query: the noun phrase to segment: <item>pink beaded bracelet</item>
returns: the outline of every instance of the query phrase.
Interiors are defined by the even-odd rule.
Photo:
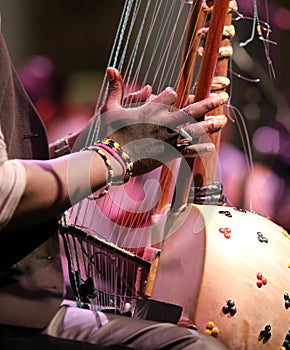
[[[120,157],[118,153],[117,153],[108,146],[105,144],[99,143],[97,143],[94,145],[106,151],[110,154],[119,162],[123,169],[123,174],[125,175],[127,169],[124,160]]]
[[[119,161],[123,168],[124,174],[124,183],[128,182],[131,177],[132,177],[133,171],[133,163],[130,158],[123,150],[119,144],[115,141],[109,138],[103,138],[99,140],[98,140],[95,146],[99,147],[107,151],[108,152]],[[114,184],[119,184],[118,182],[114,182]]]

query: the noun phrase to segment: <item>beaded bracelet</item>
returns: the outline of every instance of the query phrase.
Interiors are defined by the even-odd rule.
[[[114,157],[119,163],[122,167],[123,171],[123,178],[126,173],[127,170],[126,165],[124,161],[119,155],[119,154],[114,151],[108,146],[103,144],[98,143],[94,144],[94,145],[106,151]],[[124,183],[124,179],[123,181],[119,181],[123,183]],[[114,183],[116,182],[114,179]]]
[[[100,155],[105,163],[107,167],[108,171],[108,177],[105,189],[99,194],[96,196],[91,196],[87,198],[94,200],[95,200],[100,198],[104,196],[108,193],[110,187],[112,186],[113,182],[114,174],[113,169],[111,165],[111,163],[107,157],[97,146],[93,145],[94,146],[89,146],[82,149],[80,150],[82,151],[91,150],[89,151],[94,151]]]
[[[120,162],[123,167],[124,173],[124,183],[128,182],[132,176],[133,172],[133,163],[130,158],[123,150],[119,144],[115,141],[109,138],[103,138],[99,140],[98,140],[95,146],[102,148],[107,151]]]

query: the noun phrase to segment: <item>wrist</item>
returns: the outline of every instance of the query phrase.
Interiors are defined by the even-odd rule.
[[[124,182],[123,180],[124,174],[124,170],[122,164],[112,155],[106,150],[102,149],[103,154],[104,153],[111,164],[111,165],[113,172],[113,184],[112,182],[113,186],[115,183]]]
[[[109,138],[103,138],[99,140],[98,140],[96,144],[94,145],[96,146],[107,152],[116,160],[120,163],[123,169],[123,177],[120,183],[116,182],[114,184],[116,185],[125,183],[129,181],[133,174],[133,163],[128,155],[119,144],[115,141]]]
[[[119,144],[110,139],[105,138],[100,140],[94,145],[83,148],[81,151],[93,151],[99,155],[102,159],[107,168],[106,177],[106,185],[103,191],[96,196],[91,196],[87,198],[95,200],[107,194],[109,190],[112,185],[120,185],[125,183],[129,180],[132,175],[133,168],[133,164],[127,154],[123,150]]]
[[[71,153],[71,145],[69,141],[71,134],[68,134],[63,137],[58,139],[51,145],[50,146],[50,158],[57,158]]]

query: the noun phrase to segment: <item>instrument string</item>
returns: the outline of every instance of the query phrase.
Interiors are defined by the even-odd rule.
[[[174,2],[169,3],[169,2],[160,1],[158,4],[158,9],[154,10],[153,22],[151,22],[150,29],[147,36],[147,43],[152,36],[153,38],[153,31],[156,26],[157,18],[160,24],[157,29],[156,37],[154,41],[151,46],[152,46],[152,52],[149,59],[148,68],[144,74],[143,80],[140,82],[143,87],[148,81],[148,77],[150,72],[150,69],[153,65],[154,59],[155,61],[157,57],[157,62],[156,67],[160,66],[160,53],[164,51],[164,47],[167,40],[161,40],[168,37],[168,27],[165,22],[172,17],[173,8],[174,6]],[[140,73],[141,67],[141,63],[144,61],[145,51],[144,49],[142,56],[142,58],[139,63],[137,70],[138,73]],[[156,89],[155,93],[159,91]],[[151,83],[154,84],[154,81]]]
[[[130,13],[130,22],[128,22],[127,27],[126,33],[123,46],[122,52],[120,52],[120,57],[119,61],[115,56],[116,62],[116,66],[120,71],[122,70],[124,65],[127,52],[128,52],[130,40],[133,34],[133,29],[134,29],[138,14],[141,5],[141,1],[135,1],[135,5],[133,8],[132,13]],[[141,31],[142,33],[142,29],[139,29],[139,36]],[[130,51],[134,51],[134,47],[133,49]],[[143,15],[146,17],[146,14]]]
[[[150,217],[152,212],[150,209],[152,206],[149,201],[149,208],[146,208],[145,205],[141,201],[140,208],[144,213],[144,217],[143,215],[139,215],[135,213],[129,214],[128,220],[124,221],[125,228],[126,227],[132,227],[133,229],[129,231],[132,234],[129,236],[129,240],[126,241],[126,245],[129,247],[133,247],[140,248],[144,246],[144,236],[139,230],[142,226],[147,224],[150,222]],[[146,227],[148,227],[148,226],[144,226],[143,232],[144,231],[146,231]],[[149,228],[148,230],[147,234],[148,232],[149,234]]]
[[[158,53],[157,49],[162,38],[162,34],[164,33],[165,29],[168,33],[168,27],[167,23],[169,23],[172,16],[172,11],[174,3],[172,1],[171,7],[172,8],[166,11],[162,11],[163,16],[161,21],[162,25],[160,25],[156,36],[153,53],[150,59],[150,63],[147,70],[145,72],[143,80],[143,85],[146,80],[150,71],[154,57]],[[136,70],[135,80],[140,80],[138,75],[140,74],[141,68],[144,64],[144,60],[146,49],[150,42],[150,40],[153,36],[153,31],[157,20],[160,13],[160,10],[163,5],[162,1],[158,2],[158,7],[155,7],[152,14],[152,17],[146,37],[145,48],[139,61],[139,64]],[[140,227],[142,223],[142,216],[137,214],[133,213],[126,218],[124,215],[121,225],[125,225],[127,227]],[[150,209],[149,210],[145,208],[145,200],[143,200],[139,206],[138,212],[147,212],[145,219],[145,221],[149,220],[150,214]],[[133,243],[134,239],[136,244],[136,238],[132,235],[130,243],[128,242],[129,246]],[[140,185],[143,189],[145,184],[144,176]],[[151,202],[155,202],[154,201],[155,196],[152,196]],[[164,52],[164,49],[159,50],[160,53]],[[149,208],[153,208],[149,201]],[[139,242],[139,246],[141,246],[141,236]],[[166,7],[169,2],[165,2]],[[159,58],[159,63],[163,60]],[[164,39],[163,43],[167,42]],[[166,18],[164,15],[166,12]],[[166,22],[163,22],[165,18]]]
[[[136,19],[138,12],[139,11],[141,2],[140,1],[136,1],[133,12],[132,19],[131,23],[129,27],[129,33],[125,42],[124,48],[122,53],[121,54],[121,61],[119,65],[118,64],[118,68],[121,72],[125,59],[126,53],[128,49],[129,45],[129,40],[131,37],[133,30],[133,26],[136,21]],[[136,58],[136,55],[144,25],[145,21],[146,15],[144,15],[143,22],[137,35],[137,39],[132,50],[132,54],[128,64],[129,70],[133,71],[132,70],[133,65]],[[102,206],[101,210],[103,211],[106,206],[106,208],[108,207],[106,199],[105,199],[103,200],[102,201]],[[129,74],[125,73],[125,79],[127,82],[127,86],[128,86],[130,78],[130,72]],[[147,14],[150,3],[151,2],[147,2],[147,5],[145,13]],[[106,237],[111,240],[114,233],[112,229],[112,232],[111,237]],[[117,52],[121,51],[120,50],[120,45],[118,45],[118,49]],[[111,209],[109,209],[108,217],[109,216],[110,216]],[[127,13],[126,20],[129,16],[129,14]],[[120,206],[118,210],[120,214]],[[122,33],[124,33],[124,29],[123,28]],[[124,193],[124,190],[120,192]],[[121,27],[124,28],[124,25]],[[132,6],[129,7],[132,8]]]
[[[115,38],[108,61],[108,66],[116,67],[116,63],[124,36],[126,27],[129,20],[131,10],[134,0],[126,0],[123,9],[120,19]],[[100,126],[99,113],[100,109],[104,102],[106,97],[107,87],[107,77],[105,73],[100,89],[99,96],[98,97],[93,115],[91,119],[91,122],[86,139],[85,146],[91,145],[95,141],[100,130]]]
[[[195,11],[198,12],[197,16],[196,21],[193,26],[190,41],[188,46],[186,49],[186,54],[181,63],[181,58],[183,53],[184,47],[183,48],[184,40],[184,33],[182,29],[178,47],[173,49],[177,51],[176,52],[174,62],[174,67],[168,72],[178,72],[177,76],[175,81],[173,83],[173,78],[170,78],[170,81],[172,81],[175,88],[177,88],[178,83],[185,68],[186,63],[188,62],[191,54],[191,52],[194,47],[197,41],[197,47],[201,42],[201,38],[196,35],[198,28],[199,18],[204,15],[204,11],[203,11],[202,7],[199,8],[197,3],[191,4],[190,9],[188,5],[190,3],[187,1],[182,1],[183,6],[181,10],[186,12],[186,19],[183,19],[181,14],[179,23],[184,23],[184,28],[189,28],[191,20],[191,13]],[[196,76],[193,75],[193,77],[188,77],[188,79],[192,79],[191,87],[190,89],[191,91],[196,83]],[[183,91],[184,96],[187,91]]]
[[[151,20],[148,20],[147,31],[144,36],[145,36],[145,41],[142,45],[142,52],[138,60],[138,65],[135,70],[135,74],[133,80],[135,86],[139,82],[143,87],[148,80],[148,76],[150,71],[154,65],[153,62],[157,53],[165,51],[160,48],[160,41],[162,38],[164,39],[163,44],[167,42],[167,38],[164,38],[163,34],[166,29],[168,32],[168,26],[167,24],[171,17],[171,10],[167,10],[163,8],[164,4],[163,0],[156,3],[155,4],[154,8],[150,11]],[[148,54],[147,50],[149,46],[151,54],[148,59]],[[160,16],[162,16],[163,25],[160,25]],[[174,7],[174,2],[172,2],[171,7]],[[155,38],[156,36],[155,43],[153,43],[154,36]],[[141,72],[145,76],[141,78]],[[165,6],[167,6],[168,2],[165,2]],[[148,12],[148,6],[145,11]],[[166,22],[163,21],[164,17],[166,20]],[[155,88],[154,92],[158,92]],[[147,62],[149,58],[149,64]],[[157,33],[154,32],[157,30]],[[142,15],[143,18],[143,12]],[[150,84],[153,85],[153,83]]]
[[[167,39],[167,43],[162,50],[159,64],[156,69],[155,80],[153,84],[154,86],[156,81],[158,81],[157,92],[160,92],[163,87],[162,83],[166,82],[167,84],[172,85],[172,81],[168,79],[168,74],[173,71],[173,64],[175,63],[177,54],[180,50],[180,45],[174,48],[175,52],[173,52],[173,58],[172,55],[172,50],[174,41],[176,38],[176,33],[178,36],[178,24],[180,23],[180,19],[182,14],[183,6],[183,2],[181,2],[176,14],[173,27],[171,30],[170,25],[172,23],[172,19],[174,11],[174,7],[168,17],[166,24],[168,26],[168,30],[166,34],[169,34],[168,40],[167,37],[166,36],[165,41]],[[168,66],[168,60],[172,60],[171,61]]]
[[[155,72],[153,80],[151,85],[155,86],[156,81],[161,82],[166,79],[164,73],[164,69],[161,73],[161,78],[158,78],[158,74],[162,67],[166,66],[168,64],[169,56],[168,52],[169,52],[172,45],[176,30],[176,24],[174,30],[170,29],[169,23],[172,23],[172,19],[174,15],[175,6],[173,2],[170,8],[167,12],[166,11],[167,15],[162,17],[160,21],[162,24],[160,29],[156,36],[154,48],[152,55],[150,59],[149,69],[145,72],[144,79],[142,83],[144,86],[144,82],[148,80],[149,72],[153,64],[154,58],[159,54],[158,58],[157,65],[155,63]],[[156,21],[157,16],[160,11],[161,1],[157,11],[151,22],[150,28],[147,34],[147,39],[152,37],[153,28]],[[136,218],[133,213],[131,223],[129,223],[130,215],[127,219],[127,222],[122,221],[122,224],[129,225],[136,227],[140,227],[141,221],[141,217],[137,215],[138,223],[133,222]],[[177,58],[179,53],[181,49],[181,41],[179,41],[178,49],[175,53],[171,62],[171,68],[167,71],[172,71],[176,68],[172,68],[174,63],[176,67]],[[136,71],[139,73],[144,60],[144,52],[139,62],[139,66]],[[156,89],[156,86],[153,90],[158,92],[161,90],[162,86],[161,83]],[[136,244],[136,238],[132,237],[129,246],[135,241],[134,247]],[[178,19],[176,22],[179,20],[181,13],[181,8],[178,13],[177,17]],[[157,50],[158,45],[160,47],[160,42],[163,43],[162,48]],[[148,210],[147,218],[149,219],[150,212]],[[170,77],[171,84],[172,86],[172,77]],[[142,209],[143,205],[141,204],[140,208]],[[138,244],[141,242],[141,235],[140,237],[140,241]],[[136,81],[139,79],[135,77]],[[152,201],[153,203],[154,198],[153,196]],[[144,46],[147,47],[147,44]],[[166,38],[164,41],[164,37]],[[143,185],[144,183],[142,179]]]
[[[123,77],[125,81],[129,84],[134,65],[136,59],[139,46],[146,21],[151,2],[152,1],[148,1],[144,11],[144,15],[140,24],[138,33],[135,40],[133,48],[131,50],[131,57],[129,57],[129,61],[127,65],[127,68],[123,74]],[[119,71],[122,71],[123,64],[125,60],[126,53],[129,46],[130,39],[135,23],[137,19],[137,15],[140,9],[140,7],[141,1],[140,4],[136,3],[140,6],[136,7],[136,11],[134,11],[133,16],[129,30],[129,34],[127,38],[125,47],[123,51],[122,58],[118,67]]]
[[[125,28],[128,23],[128,19],[131,15],[129,13],[133,6],[133,5],[132,1],[128,1],[122,16],[124,18],[123,21],[124,23],[121,25],[119,30],[120,34],[120,38],[119,40],[115,42],[116,50],[115,57],[113,61],[113,66],[117,65],[116,64],[116,58],[120,53],[121,43],[122,43],[125,31],[126,31]],[[130,35],[128,35],[127,38],[124,51],[121,55],[122,59],[121,60],[122,63],[124,61],[125,53],[127,49],[128,45],[128,42]],[[133,17],[134,18],[136,17],[137,5],[134,7],[135,11]],[[139,43],[141,35],[139,33],[138,37],[137,44]],[[84,210],[86,211],[84,215],[87,216],[87,208]],[[159,10],[155,16],[156,19],[157,17]],[[132,30],[132,29],[128,30],[131,34]],[[148,37],[152,36],[150,34],[152,33],[149,33]],[[136,49],[134,49],[133,52],[136,52]],[[139,4],[137,8],[140,8]],[[135,45],[136,48],[139,45]],[[110,58],[110,61],[112,61],[112,58]],[[120,70],[121,66],[119,66]],[[78,217],[78,215],[75,216]],[[148,5],[147,8],[148,10]],[[141,28],[143,27],[142,25]]]
[[[150,39],[152,36],[152,32],[155,25],[162,6],[162,1],[159,2],[155,2],[155,6],[153,3],[153,10],[150,6],[153,2],[148,2],[145,9],[145,13],[141,12],[140,16],[142,17],[141,24],[137,39],[135,43],[135,50],[132,52],[136,54],[135,55],[134,60],[130,66],[130,75],[124,74],[125,79],[129,82],[130,81],[130,77],[133,73],[134,76],[131,81],[137,90],[139,85],[143,86],[145,85],[141,80],[140,76],[141,74],[141,70],[144,65],[144,57],[150,43]],[[138,49],[140,52],[140,49],[143,51],[139,54],[137,66],[134,70],[133,64],[136,60],[137,52]],[[139,46],[141,42],[141,35],[143,32],[142,43],[141,48]],[[148,20],[145,22],[146,18]],[[150,64],[147,66],[150,67]],[[154,55],[154,53],[151,54]]]
[[[171,84],[167,82],[173,82],[178,60],[181,55],[181,40],[174,47],[175,34],[186,1],[182,1],[175,18],[176,9],[173,1],[164,2],[170,9],[166,16],[162,11],[163,0],[155,3],[153,14],[150,20],[149,28],[146,33],[145,18],[148,22],[150,1],[146,2],[146,11],[142,12],[141,0],[127,2],[123,16],[123,23],[119,28],[120,38],[115,42],[116,56],[121,57],[118,64],[118,57],[110,58],[109,65],[116,66],[123,74],[126,86],[126,90],[133,89],[139,85],[143,86],[149,80],[151,67],[156,66],[156,72],[153,76],[152,84],[157,93],[163,88],[161,81],[165,81],[172,86],[176,86],[178,78]],[[107,240],[129,249],[143,247],[142,232],[139,228],[150,219],[151,211],[147,209],[152,207],[157,197],[153,195],[147,203],[141,194],[133,199],[138,207],[137,211],[132,210],[128,215],[122,209],[126,211],[129,195],[125,192],[130,190],[131,185],[138,186],[145,191],[146,177],[133,181],[110,192],[107,198],[103,198],[96,203],[89,200],[84,200],[72,210],[71,220],[77,226],[94,235],[103,237]],[[81,301],[81,292],[78,286],[86,281],[82,276],[91,277],[94,281],[94,294],[89,297],[92,307],[96,310],[102,306],[124,309],[127,300],[131,301],[134,294],[134,289],[136,274],[136,267],[131,263],[101,249],[96,248],[89,243],[73,238],[70,253],[73,263],[72,267],[78,296],[77,300]],[[240,112],[229,102],[228,106],[230,119],[237,124],[241,137],[249,170],[252,169],[253,163],[250,141],[244,119]],[[269,31],[264,23],[260,20],[256,11],[255,16],[257,30],[260,25],[265,51],[268,55],[268,46],[271,42],[268,37]],[[134,32],[134,27],[138,22],[139,11],[144,14],[136,40],[132,47],[129,42]],[[98,137],[98,112],[96,111],[96,119],[95,128],[86,142],[91,143]],[[145,52],[150,45],[149,38],[154,40],[148,67],[145,56]],[[143,36],[146,36],[145,47],[139,58],[139,51]],[[157,19],[162,24],[155,34]],[[174,17],[175,21],[173,28],[169,26]],[[157,47],[161,44],[162,48],[160,56]],[[106,81],[105,77],[102,90],[105,91]],[[100,100],[106,95],[104,91],[100,95]],[[266,38],[263,37],[263,30],[266,30]],[[132,53],[127,60],[127,52]],[[148,69],[142,72],[143,65]],[[167,179],[171,176],[167,172]],[[273,64],[269,62],[269,68]],[[157,65],[153,62],[157,60]],[[138,63],[135,70],[136,61]]]
[[[252,20],[252,27],[250,37],[244,41],[239,43],[242,48],[247,45],[253,41],[255,37],[255,33],[257,33],[259,40],[263,43],[264,51],[268,66],[269,71],[269,75],[271,79],[275,79],[276,75],[274,67],[270,55],[270,44],[277,45],[275,41],[270,40],[269,37],[271,32],[271,28],[269,24],[269,20],[268,9],[267,1],[265,1],[265,7],[267,15],[266,21],[262,21],[259,17],[257,4],[257,0],[253,0],[253,17],[244,16],[236,10],[237,16],[235,19],[236,21],[241,19],[248,20]],[[265,33],[265,37],[264,34],[262,34]]]
[[[175,50],[174,59],[172,60],[175,66],[174,68],[170,67],[171,68],[167,70],[170,71],[172,71],[176,69],[176,67],[178,60],[179,57],[177,56],[180,56],[180,52],[182,48],[181,43],[183,41],[179,40],[178,50]],[[173,40],[169,40],[169,43],[165,51],[166,52],[168,52],[172,43]],[[184,3],[182,3],[182,7],[180,8],[178,13],[177,18],[180,18],[180,15],[183,8]],[[173,81],[172,76],[169,80],[172,82]],[[163,25],[162,24],[163,29],[165,27],[163,23],[162,23]],[[177,30],[173,30],[173,35],[174,33]],[[189,18],[188,17],[187,20],[187,24],[189,20]],[[160,79],[160,81],[164,80],[166,79]],[[173,85],[175,84],[176,86],[176,81]],[[164,66],[164,64],[161,65]],[[170,175],[166,176],[169,177],[169,176]],[[167,18],[169,17],[168,15]],[[176,22],[178,22],[177,20]],[[164,63],[163,61],[162,63]],[[158,88],[157,90],[159,90]],[[158,68],[157,69],[158,71]]]
[[[139,223],[136,224],[136,217],[138,221],[138,216],[134,215],[134,213],[131,215],[127,216],[126,218],[124,215],[120,224],[121,226],[125,225],[126,227],[131,226],[137,227],[135,226],[141,226],[139,225],[141,222],[141,216],[139,216]],[[153,14],[153,18],[151,22],[152,23],[155,23],[156,19],[157,14]],[[150,28],[149,34],[148,32],[147,38],[150,38],[152,33]],[[119,229],[116,225],[114,228],[114,229],[118,230]],[[153,25],[151,24],[150,27],[152,28]],[[158,13],[160,8],[160,6],[158,9]],[[142,63],[142,60],[139,61]],[[123,199],[125,200],[128,198]],[[104,200],[103,200],[104,202],[106,201]],[[123,190],[122,192],[124,193]],[[121,206],[120,204],[120,206],[119,209]],[[119,212],[120,214],[120,209]],[[145,46],[147,46],[146,44]],[[131,223],[130,221],[131,219]],[[149,214],[148,215],[149,217]],[[133,240],[133,237],[132,238]]]
[[[149,82],[157,94],[165,86],[161,84],[176,86],[179,72],[178,61],[181,55],[184,31],[184,25],[188,23],[189,18],[184,18],[190,7],[185,1],[170,1],[166,0],[154,1],[131,0],[127,0],[124,7],[116,36],[109,59],[108,66],[113,66],[120,70],[124,78],[127,92]],[[121,247],[137,250],[144,247],[143,232],[148,234],[152,212],[159,194],[154,194],[152,190],[145,187],[150,175],[139,180],[134,179],[128,184],[112,189],[107,196],[100,199],[96,202],[86,199],[77,204],[68,212],[70,224],[83,230],[89,234],[98,236]],[[115,306],[125,302],[126,296],[133,296],[134,276],[132,263],[124,261],[93,246],[88,242],[84,247],[79,239],[74,239],[71,246],[72,251],[70,260],[74,261],[72,269],[80,274],[93,278],[95,291],[91,301],[93,305],[104,305]],[[100,124],[99,112],[107,93],[106,75],[103,80],[90,129],[86,141],[86,146],[97,140]],[[128,206],[130,191],[130,186],[140,187],[140,193],[134,197],[133,207]],[[80,283],[85,283],[85,279],[80,277],[81,281],[75,281],[77,289]],[[159,182],[154,178],[154,187]],[[147,51],[151,51],[149,57]],[[149,241],[144,245],[150,245]],[[127,279],[132,283],[128,284]],[[82,253],[78,253],[80,248]]]
[[[122,57],[121,61],[124,61],[125,54],[128,48],[128,41],[129,39],[127,38],[124,45],[125,49],[121,54],[120,50],[121,44],[120,45],[121,40],[118,40],[117,45],[116,43],[117,48],[116,50],[117,54],[121,56]],[[170,39],[167,44],[163,51],[164,52],[168,52],[172,44],[172,42],[176,29],[176,24],[171,34]],[[151,22],[152,23],[150,27],[151,27],[150,31],[147,36],[147,38],[151,38],[152,34],[152,29],[153,25],[155,22],[160,10],[160,6],[159,6],[156,13],[157,14],[153,13],[153,18]],[[134,13],[131,17],[133,18],[133,22],[136,22],[137,10],[138,9],[139,11],[140,7],[140,3],[138,3],[138,6],[133,6],[131,2],[128,6],[128,8],[132,9],[133,8],[134,9]],[[170,13],[167,17],[166,15],[166,21],[167,19],[166,27],[163,22],[161,27],[170,28],[167,24],[168,23],[169,23],[172,18],[174,9],[174,5],[171,5]],[[160,58],[160,62],[159,66],[165,66],[168,60],[168,53],[164,58],[164,54],[163,53],[163,57]],[[138,46],[140,42],[141,33],[143,29],[138,33],[138,34],[137,44],[135,44],[135,48],[137,48],[132,51],[136,52]],[[129,11],[126,11],[125,15],[124,16],[126,25],[128,25],[128,19],[130,16]],[[184,4],[185,3],[181,2],[181,6],[178,12],[178,19],[176,22],[179,20],[182,8],[183,8]],[[124,35],[125,29],[124,30],[125,25],[122,25],[121,28],[120,33],[121,31],[121,37]],[[102,200],[102,206],[101,210],[103,210],[106,205],[106,200]],[[88,217],[88,207],[83,210],[85,211],[84,216]],[[132,25],[129,25],[130,29],[129,30],[130,34],[129,37],[131,36],[132,30]],[[91,206],[91,203],[87,202],[87,206]],[[127,221],[126,225],[130,225],[131,224]],[[157,41],[160,41],[162,39],[157,38]],[[181,44],[179,44],[179,49],[180,51]],[[90,222],[89,226],[91,227],[92,222]],[[164,79],[159,79],[160,82]],[[121,212],[120,208],[119,210],[118,208],[119,213]],[[145,12],[148,12],[148,7],[147,5],[147,11]],[[177,61],[177,59],[173,60],[171,61]],[[139,61],[142,63],[143,59]],[[136,54],[135,52],[134,55],[136,58]],[[162,41],[166,43],[166,40]],[[132,63],[135,60],[131,60]],[[174,69],[168,69],[171,71]],[[108,216],[110,216],[110,213],[108,213]],[[115,225],[115,229],[117,230],[117,228]],[[132,220],[134,220],[134,217],[133,219],[131,215]],[[143,25],[140,27],[143,28]],[[169,29],[167,29],[168,33]],[[128,81],[127,79],[127,83],[128,85]],[[112,235],[114,234],[112,231]],[[178,52],[178,50],[175,51]],[[108,210],[111,211],[111,209]],[[93,223],[96,224],[96,222]],[[145,49],[144,52],[146,51]],[[157,70],[158,72],[158,67]],[[98,206],[100,205],[99,203]],[[95,222],[95,217],[94,220]]]
[[[140,43],[141,38],[144,28],[145,20],[148,14],[150,2],[147,3],[143,20],[139,30],[137,34],[137,38],[131,51],[132,52],[131,56],[127,65],[127,71],[123,74],[126,82],[127,88],[131,83],[130,78],[132,73],[135,60],[136,60],[138,48]],[[109,200],[115,203],[116,201],[114,198],[115,193],[118,197],[121,193],[122,195],[118,201],[120,204],[117,209],[118,213],[115,212],[114,215],[117,217],[121,217],[121,221],[120,226],[122,227],[127,220],[127,225],[131,225],[128,221],[133,215],[129,215],[126,220],[126,218],[124,215],[122,219],[122,213],[121,209],[123,201],[128,200],[127,196],[124,195],[126,190],[126,185],[121,189],[116,190],[112,192],[114,193],[110,193],[111,199]],[[140,7],[141,2],[139,2],[139,5],[135,7],[136,10],[133,16],[134,23],[136,23],[137,11],[140,11],[141,5]],[[114,231],[119,231],[119,225],[114,225],[110,239],[111,239],[114,234]],[[133,81],[133,86],[137,84],[134,81],[138,81],[137,80],[136,76]],[[103,199],[103,209],[106,204],[106,199]],[[130,33],[134,32],[132,24],[130,28]],[[128,38],[125,47],[127,48],[129,45],[129,41]],[[111,209],[109,209],[108,216],[109,218],[111,213]],[[122,55],[124,62],[125,50]],[[120,65],[118,69],[121,69]],[[118,243],[118,236],[117,241]]]
[[[186,65],[189,60],[191,53],[191,52],[195,46],[198,47],[202,47],[202,39],[201,35],[191,35],[191,36],[188,48],[181,67],[180,66],[179,73],[177,79],[175,83],[175,86],[177,86],[178,82],[181,78],[185,69]],[[197,61],[198,55],[196,51],[194,60],[195,64],[193,68],[193,73],[191,86],[188,90],[187,92],[185,88],[182,92],[182,96],[180,97],[180,101],[184,101],[184,97],[185,98],[187,93],[193,93],[197,80],[197,75],[196,73],[198,64],[196,64],[196,59]],[[193,33],[197,33],[198,29],[198,24],[200,21],[200,17],[204,17],[202,26],[205,27],[207,19],[207,16],[204,16],[204,12],[202,8],[200,8],[198,13],[197,16],[196,22],[192,31]],[[190,13],[189,12],[186,24],[186,28],[188,27],[191,19],[190,17]],[[192,8],[192,11],[194,11],[194,8]]]

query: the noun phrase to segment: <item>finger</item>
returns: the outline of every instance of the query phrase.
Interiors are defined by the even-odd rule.
[[[154,101],[156,99],[157,95],[152,93],[151,92],[149,99],[149,101]]]
[[[171,118],[171,113],[168,112],[171,107],[175,102],[177,98],[177,95],[173,88],[169,87],[168,87],[155,97],[146,103],[143,107],[143,111],[144,115],[150,116],[150,115],[154,117],[154,115],[158,113],[158,117],[157,115],[158,120],[154,120],[162,124],[167,125],[170,127],[169,123]],[[161,111],[165,112],[162,116],[160,113]]]
[[[123,80],[121,75],[119,71],[112,67],[108,67],[107,70],[109,81],[108,95],[104,106],[103,108],[103,112],[121,107],[122,100],[124,88]]]
[[[227,120],[226,116],[222,115],[212,117],[205,120],[206,121],[192,123],[188,125],[183,126],[182,130],[186,132],[190,137],[194,138],[199,137],[205,134],[206,133],[212,133],[217,131],[224,127],[227,121]],[[184,137],[181,131],[180,135]]]
[[[175,103],[177,98],[177,94],[172,87],[168,87],[164,90],[153,99],[152,102],[157,103],[158,103],[170,106],[174,104]]]
[[[203,155],[204,154],[206,154],[211,153],[215,151],[215,147],[214,144],[210,143],[200,143],[202,144],[197,144],[188,146],[184,148],[181,152],[182,155],[186,158],[190,158]]]
[[[195,96],[194,94],[190,94],[187,99],[186,105],[193,104],[195,101]],[[219,93],[214,92],[210,94],[210,98],[211,96],[215,96]]]
[[[220,106],[226,102],[227,102],[228,98],[229,97],[227,93],[223,92],[222,93],[211,96],[205,99],[195,103],[189,105],[182,109],[183,112],[188,114],[194,118],[196,119],[197,118],[202,116],[212,110]]]
[[[146,102],[149,98],[151,94],[152,90],[152,89],[150,85],[147,85],[138,91],[131,93],[127,96],[125,97],[124,101],[124,105],[137,104],[135,103]]]
[[[224,92],[211,96],[205,99],[195,103],[191,104],[180,110],[172,112],[170,119],[171,127],[175,127],[183,123],[188,122],[189,118],[197,119],[212,110],[220,106],[225,103],[228,99],[228,94]]]
[[[187,102],[187,104],[193,104],[194,102],[195,95],[190,94],[188,97]]]

